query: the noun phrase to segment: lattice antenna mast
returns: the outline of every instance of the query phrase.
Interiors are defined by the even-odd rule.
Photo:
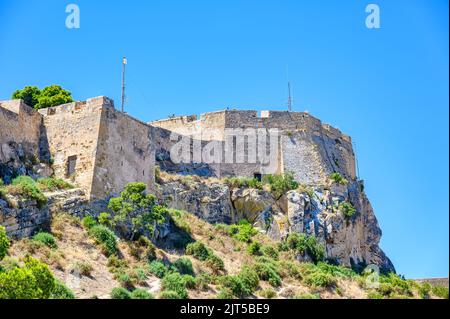
[[[122,92],[121,107],[121,111],[124,112],[125,98],[125,74],[127,62],[127,58],[125,57],[123,57],[122,64]]]

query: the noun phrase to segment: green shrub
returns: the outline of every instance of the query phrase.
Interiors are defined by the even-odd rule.
[[[86,216],[82,219],[82,223],[85,228],[88,229],[88,230],[97,225],[97,223],[95,219],[91,216]]]
[[[256,229],[252,226],[252,224],[245,220],[241,220],[239,223],[230,227],[230,235],[238,240],[246,243],[250,242],[251,238],[258,233]]]
[[[432,288],[430,284],[426,282],[422,284],[418,284],[418,290],[419,296],[423,299],[429,299],[430,297],[431,290]]]
[[[51,297],[56,285],[55,280],[47,265],[29,256],[25,257],[25,258],[23,267],[13,267],[12,269],[0,272],[0,299],[47,299]]]
[[[200,289],[202,291],[206,291],[209,289],[209,285],[212,281],[212,277],[210,274],[206,273],[202,273],[196,277],[196,284],[199,290]]]
[[[247,297],[248,296],[253,292],[245,288],[241,280],[238,276],[228,275],[221,278],[221,284],[223,288],[221,291],[228,294],[232,296],[231,298],[224,298],[224,296],[222,296],[218,299],[231,299],[232,297],[243,298]]]
[[[283,175],[271,175],[271,174],[263,176],[263,184],[267,184],[270,185],[271,192],[275,198],[279,198],[288,191],[293,190],[298,188],[299,184],[295,181],[293,173],[290,172]]]
[[[166,221],[167,212],[167,208],[156,204],[156,198],[154,195],[146,193],[147,184],[138,182],[133,182],[126,185],[119,197],[111,198],[107,207],[114,212],[114,221],[116,225],[122,226],[126,233],[128,233],[128,225],[131,225],[130,234],[130,240],[133,240],[136,236],[145,235],[148,231],[153,237],[157,225],[160,225]]]
[[[278,272],[282,278],[288,277],[300,280],[303,278],[300,266],[298,263],[292,261],[286,260],[281,260],[278,264]]]
[[[379,281],[380,279],[380,285],[378,291],[385,296],[392,298],[395,296],[399,297],[400,296],[413,296],[413,284],[410,282],[393,273],[388,273],[390,274],[380,276]]]
[[[336,172],[334,173],[332,173],[329,177],[333,182],[342,185],[346,185],[348,184],[348,180],[343,177],[340,173]]]
[[[338,208],[346,218],[350,218],[354,216],[356,214],[356,210],[351,203],[350,203],[346,201],[339,204]]]
[[[261,248],[261,250],[262,254],[267,257],[271,258],[275,260],[278,260],[279,256],[279,253],[277,247],[272,245],[266,245]]]
[[[190,259],[186,257],[181,257],[174,262],[173,265],[177,270],[180,274],[190,275],[194,275],[194,272],[192,263]]]
[[[131,299],[131,293],[126,289],[122,287],[115,287],[117,288],[113,288],[110,295],[112,299]]]
[[[10,242],[7,236],[5,227],[1,226],[0,227],[0,261],[6,256],[8,249],[10,245]]]
[[[276,292],[272,289],[270,288],[268,288],[263,290],[259,293],[260,295],[260,296],[266,299],[271,299],[277,296]]]
[[[132,290],[130,289],[134,288],[134,282],[132,278],[129,274],[124,272],[125,273],[119,273],[117,277],[116,276],[117,281],[121,284],[121,286],[129,290]]]
[[[316,263],[325,259],[325,248],[322,244],[318,243],[316,237],[312,236],[308,236],[304,234],[295,233],[291,233],[288,237],[286,242],[289,248],[303,255],[305,253]]]
[[[248,266],[244,266],[238,275],[243,285],[245,290],[250,293],[254,291],[258,286],[259,282],[259,278],[257,272],[253,269]]]
[[[261,255],[261,244],[259,242],[253,241],[252,244],[251,242],[247,248],[248,253],[252,255],[257,256]]]
[[[237,275],[229,275],[222,277],[220,281],[222,286],[222,290],[224,294],[228,293],[235,297],[240,298],[244,298],[250,296],[255,290],[258,286],[259,281],[258,274],[254,270],[247,266],[244,266],[240,273]],[[224,298],[226,296],[221,296],[219,299],[231,299],[227,296]]]
[[[159,278],[163,278],[168,272],[168,267],[166,267],[166,265],[160,261],[154,260],[149,265],[149,271],[157,277]]]
[[[177,292],[169,290],[164,290],[159,294],[159,298],[162,299],[185,299],[181,297],[180,296]]]
[[[186,288],[188,289],[192,289],[196,288],[197,282],[195,278],[193,276],[189,275],[183,275],[182,278],[184,282]]]
[[[121,259],[116,255],[110,255],[108,258],[107,266],[109,267],[111,272],[115,274],[124,272],[128,267],[128,263],[125,259]]]
[[[103,212],[99,214],[98,219],[99,224],[107,227],[111,227],[112,225],[112,221],[111,214],[110,214],[106,212]]]
[[[379,291],[374,290],[370,290],[367,294],[367,298],[370,299],[383,299],[383,295],[378,292]]]
[[[261,280],[269,282],[272,286],[277,287],[281,285],[282,281],[275,264],[268,262],[257,262],[253,267],[258,276]]]
[[[449,288],[448,288],[444,286],[433,286],[432,289],[432,293],[434,296],[446,299],[449,299]]]
[[[87,262],[78,261],[73,265],[73,269],[81,275],[84,276],[91,276],[91,274],[93,270],[93,266]]]
[[[60,281],[55,279],[55,286],[51,295],[51,299],[75,299],[75,296],[71,290]]]
[[[71,184],[62,179],[52,178],[41,178],[37,180],[38,185],[42,190],[47,191],[52,191],[68,189],[74,188],[75,187]]]
[[[89,231],[89,233],[96,241],[98,243],[101,245],[105,253],[105,254],[110,255],[117,253],[117,244],[116,237],[112,231],[106,227],[101,225],[97,225],[92,227]]]
[[[27,256],[24,261],[25,261],[25,269],[30,270],[34,277],[38,288],[40,290],[42,295],[42,299],[47,299],[50,297],[53,290],[55,286],[55,281],[53,275],[49,269],[47,265],[29,256]]]
[[[244,187],[247,188],[262,189],[263,184],[257,179],[256,178],[238,177],[228,177],[224,179],[224,183],[228,185],[229,187],[234,188],[240,188]]]
[[[337,281],[336,281],[335,277],[327,273],[319,271],[315,271],[315,272],[309,274],[305,276],[304,281],[305,284],[312,287],[333,287],[336,285]]]
[[[137,288],[130,294],[131,299],[154,299],[154,296],[146,290],[145,289]]]
[[[57,248],[57,245],[55,237],[51,234],[46,232],[40,232],[33,236],[33,240],[39,242],[43,243],[45,245],[50,248],[55,249]]]
[[[161,282],[163,290],[166,290],[175,291],[181,299],[186,299],[188,298],[188,294],[186,288],[186,283],[183,277],[183,276],[178,273],[174,272],[176,273],[170,273],[165,275]]]
[[[195,243],[191,243],[186,246],[186,254],[194,256],[197,259],[204,261],[210,256],[210,252],[203,243],[199,242],[193,242]]]
[[[219,299],[226,300],[230,299],[234,299],[235,298],[232,291],[230,289],[226,288],[222,288],[216,298]]]
[[[215,255],[212,254],[207,258],[205,262],[208,267],[215,273],[217,274],[218,273],[225,270],[224,264],[223,260],[219,257]]]
[[[25,199],[34,200],[37,202],[38,207],[41,207],[45,205],[47,201],[47,199],[40,189],[38,188],[37,184],[31,177],[27,176],[20,176],[12,180],[13,189],[14,189],[13,193],[20,196]]]
[[[342,278],[351,278],[357,276],[356,272],[349,268],[341,266],[336,265],[332,265],[324,262],[319,262],[316,266],[318,270],[319,270],[330,275]]]
[[[31,271],[27,269],[21,268],[15,268],[10,271],[6,272],[0,272],[0,287],[3,289],[0,289],[0,299],[37,299],[42,297],[42,292],[38,289],[37,285],[36,280]]]

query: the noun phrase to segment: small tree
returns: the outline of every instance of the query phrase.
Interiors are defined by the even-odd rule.
[[[131,225],[130,241],[134,239],[136,235],[140,235],[148,231],[153,236],[157,226],[161,224],[165,221],[167,210],[166,208],[156,204],[156,197],[151,194],[146,194],[146,186],[144,183],[134,182],[126,185],[125,188],[120,197],[112,198],[110,199],[108,207],[110,209],[115,213],[114,217],[114,221],[118,225],[124,226]]]
[[[12,98],[15,99],[21,99],[25,102],[24,103],[31,107],[36,107],[34,106],[38,104],[38,100],[41,94],[41,92],[39,88],[35,86],[26,86],[21,90],[17,90],[13,93]]]
[[[43,89],[38,99],[38,104],[34,106],[37,109],[46,108],[68,103],[73,101],[72,97],[70,92],[64,89],[58,85],[52,85]]]
[[[36,109],[46,108],[68,103],[73,101],[71,94],[71,92],[64,89],[58,85],[51,85],[41,90],[35,86],[26,86],[24,89],[15,91],[12,96],[13,99],[21,99],[28,105]]]

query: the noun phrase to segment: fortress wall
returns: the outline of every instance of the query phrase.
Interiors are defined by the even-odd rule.
[[[39,110],[40,113],[44,115],[44,122],[45,132],[41,138],[48,144],[50,154],[53,159],[53,166],[56,176],[62,178],[69,178],[73,179],[74,183],[85,189],[88,196],[90,195],[91,191],[95,161],[96,151],[103,105],[103,98],[95,98],[82,102],[76,102],[50,108]]]
[[[225,116],[225,128],[258,128],[258,115],[257,111],[249,111],[233,110],[229,110],[231,111],[226,111]]]
[[[24,151],[29,154],[39,155],[39,138],[42,119],[41,115],[37,111],[26,105],[20,100],[13,100],[9,101],[0,102],[0,162],[7,162],[9,159],[9,143],[14,142],[21,145]]]
[[[149,190],[153,190],[155,159],[155,144],[154,129],[148,125],[114,109],[113,102],[105,98],[104,105],[102,109],[95,165],[91,197],[100,199],[110,195],[115,196],[130,182],[143,182],[147,184]]]
[[[310,131],[298,130],[282,136],[282,164],[284,172],[293,172],[297,181],[306,184],[317,184],[324,183],[329,175],[334,172],[338,172],[348,179],[356,179],[354,153],[353,155],[352,145],[341,136],[327,131]]]
[[[180,116],[148,123],[151,126],[171,131],[181,135],[189,135],[196,134],[200,130],[201,124],[196,115],[191,115],[189,116]]]
[[[293,171],[297,180],[303,183],[310,184],[324,182],[330,173],[339,172],[347,178],[352,179],[356,178],[354,156],[350,137],[342,133],[337,129],[325,124],[318,119],[304,112],[273,111],[263,111],[259,117],[256,111],[228,110],[202,114],[200,120],[189,120],[184,117],[176,118],[163,121],[165,127],[163,131],[159,131],[156,138],[158,150],[165,150],[166,155],[175,142],[168,141],[172,130],[183,135],[195,135],[205,142],[215,140],[224,141],[226,137],[226,129],[278,129],[280,136],[280,147],[277,162],[272,170],[278,173]],[[245,163],[240,162],[211,164],[210,167],[213,173],[218,176],[246,176],[251,177],[256,173],[263,173],[267,170],[258,163],[247,163],[249,151],[245,141],[244,153]],[[233,159],[237,158],[237,150],[233,149]],[[224,154],[226,152],[223,145]]]

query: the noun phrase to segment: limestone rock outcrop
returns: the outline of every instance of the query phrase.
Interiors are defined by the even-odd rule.
[[[188,178],[183,181],[175,181],[163,184],[159,190],[162,201],[169,207],[187,211],[211,223],[231,223],[233,220],[233,209],[230,197],[230,189],[226,184],[216,183],[208,184],[192,181]]]
[[[316,237],[325,247],[327,258],[347,266],[359,266],[374,264],[385,270],[395,271],[394,266],[379,247],[381,231],[371,205],[362,189],[362,182],[351,182],[347,185],[332,184],[327,186],[307,187],[297,190],[290,191],[277,200],[268,191],[249,188],[236,188],[232,189],[224,183],[215,182],[210,184],[205,182],[188,179],[189,182],[183,181],[173,181],[161,185],[160,194],[162,199],[169,207],[187,211],[211,223],[230,223],[245,219],[251,222],[262,231],[275,240],[283,240],[291,233],[301,233]],[[353,216],[346,216],[340,205],[344,203],[350,203],[355,210]]]

